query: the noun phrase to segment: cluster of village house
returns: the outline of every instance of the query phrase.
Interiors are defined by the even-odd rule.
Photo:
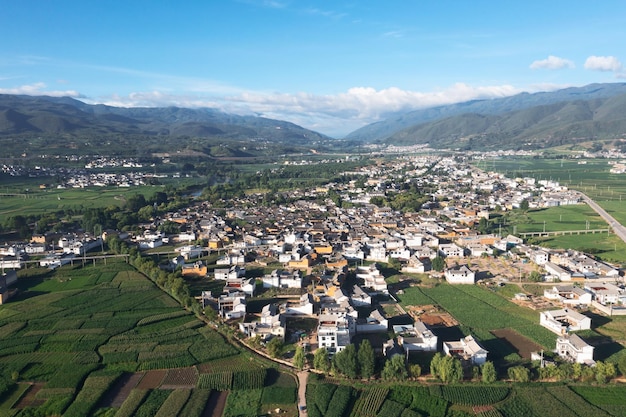
[[[262,207],[254,202],[255,195],[228,202],[229,209],[216,209],[207,201],[143,226],[146,232],[124,237],[142,249],[149,249],[172,243],[179,245],[169,267],[181,268],[183,275],[207,276],[226,282],[222,294],[202,293],[202,303],[213,303],[225,319],[240,319],[246,317],[246,299],[256,294],[256,278],[246,277],[246,257],[253,253],[258,264],[282,264],[279,268],[261,278],[264,287],[301,289],[299,298],[280,305],[269,305],[264,308],[258,321],[243,321],[238,325],[247,336],[284,337],[286,317],[301,315],[318,318],[317,345],[325,348],[332,354],[345,348],[356,334],[387,333],[389,326],[383,311],[372,301],[376,295],[388,293],[386,282],[375,262],[386,262],[391,258],[398,259],[406,273],[422,273],[431,270],[431,260],[438,256],[457,260],[457,265],[446,269],[443,276],[450,284],[475,284],[477,274],[467,265],[466,258],[487,256],[497,250],[513,258],[523,256],[545,269],[546,281],[575,281],[593,278],[615,281],[620,273],[617,269],[577,252],[548,250],[525,245],[516,236],[478,235],[473,226],[495,209],[508,210],[517,207],[526,199],[531,207],[579,203],[579,196],[554,182],[529,179],[509,179],[494,173],[487,173],[452,159],[423,157],[403,159],[389,167],[383,164],[350,173],[365,176],[368,189],[359,189],[355,180],[349,184],[333,184],[306,192],[293,191],[288,194],[294,202],[275,207]],[[422,187],[433,187],[433,202],[425,204],[419,213],[403,213],[369,204],[369,199],[400,188],[406,180]],[[396,337],[379,348],[386,352],[434,351],[437,347],[437,338],[424,323],[417,321],[413,325],[393,327]],[[621,288],[603,283],[604,291],[591,285],[583,289],[571,285],[570,293],[556,285],[553,290],[568,307],[576,300],[588,299],[601,304],[621,304],[625,300]],[[487,353],[471,335],[458,341],[443,342],[443,351],[460,356],[475,364],[485,363]],[[577,352],[588,350],[578,336],[567,334],[573,327],[560,327],[557,351],[581,363],[593,359]],[[101,243],[95,239],[88,244],[85,239],[64,237],[57,246],[72,256]],[[171,237],[156,231],[159,221],[174,221],[181,225],[181,233]],[[200,259],[208,250],[222,253],[212,274]],[[331,189],[338,191],[343,199],[352,203],[349,208],[342,208],[322,197]],[[354,266],[358,284],[346,291],[340,285],[350,266]],[[29,245],[14,245],[16,253],[6,255],[0,262],[6,262],[8,257],[19,258]],[[62,262],[58,251],[40,262]],[[556,322],[572,322],[569,308],[566,315],[557,315]],[[359,307],[368,307],[371,313],[368,317],[359,318]],[[195,245],[200,240],[208,242],[208,246]],[[402,180],[395,175],[403,172]]]

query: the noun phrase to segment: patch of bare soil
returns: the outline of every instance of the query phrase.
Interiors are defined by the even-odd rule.
[[[514,331],[510,329],[499,329],[490,332],[496,336],[496,337],[501,338],[506,340],[517,349],[518,353],[522,358],[527,359],[531,359],[531,352],[536,352],[541,351],[542,347],[536,343]]]
[[[104,397],[100,403],[100,407],[107,407],[120,408],[123,403],[127,398],[132,390],[139,382],[145,374],[144,372],[140,372],[134,373],[125,374]]]
[[[212,391],[208,401],[202,414],[202,417],[222,417],[225,408],[226,402],[229,392],[227,391]]]
[[[33,383],[31,386],[14,407],[16,409],[23,409],[27,407],[36,407],[42,405],[45,401],[45,399],[37,399],[36,396],[39,391],[44,387],[44,383]]]
[[[139,389],[156,389],[160,387],[161,383],[166,375],[167,370],[152,370],[146,372],[144,376],[138,384],[137,387]]]

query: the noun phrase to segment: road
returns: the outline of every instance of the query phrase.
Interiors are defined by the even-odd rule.
[[[298,401],[299,417],[307,417],[308,413],[306,407],[304,408],[300,407],[303,405],[306,406],[306,399],[305,392],[306,394],[307,381],[309,373],[308,371],[301,371],[297,373],[299,383],[298,386]]]
[[[584,194],[580,193],[583,200],[606,221],[613,230],[616,235],[626,243],[626,228],[616,220],[609,214],[599,205],[594,201]]]

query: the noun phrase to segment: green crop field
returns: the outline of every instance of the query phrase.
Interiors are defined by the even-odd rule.
[[[481,169],[500,172],[510,177],[530,177],[539,180],[556,180],[572,189],[581,191],[597,202],[622,224],[626,224],[626,174],[610,174],[611,166],[608,159],[573,159],[567,158],[557,159],[517,157],[481,161],[475,164]],[[569,230],[606,229],[608,225],[585,204],[580,205],[556,207],[537,210],[531,210],[527,213],[512,213],[505,224],[508,233],[540,232],[549,232]],[[564,235],[533,239],[533,243],[537,243],[550,248],[566,248],[591,253],[606,261],[622,263],[626,263],[626,244],[611,234],[583,234],[570,236]]]
[[[484,343],[485,348],[501,359],[511,352],[511,348],[501,340],[493,335],[490,331],[509,328],[524,336],[547,349],[552,349],[556,340],[554,334],[539,325],[539,313],[519,306],[488,289],[480,286],[441,284],[432,288],[418,287],[412,287],[405,289],[403,295],[398,295],[402,306],[422,304],[429,299],[429,304],[439,305],[459,321],[466,333],[471,333]]]
[[[328,383],[323,380],[310,382],[307,388],[307,400],[308,412],[311,417],[334,415],[339,416],[411,417],[416,416],[448,417],[471,416],[534,417],[554,416],[559,417],[571,417],[590,416],[607,417],[611,416],[620,417],[625,415],[623,411],[626,387],[620,386],[597,387],[576,385],[570,386],[562,384],[502,385],[467,384],[457,385],[418,385],[398,384],[367,387],[355,390],[345,386]]]
[[[610,160],[604,159],[537,159],[525,157],[512,157],[482,161],[476,164],[480,168],[486,170],[500,172],[510,177],[530,177],[539,180],[554,180],[569,187],[583,192],[596,201],[626,201],[626,174],[610,174],[611,165],[609,165]]]
[[[507,221],[509,231],[513,230],[519,233],[532,232],[581,231],[599,229],[608,229],[607,223],[602,219],[587,204],[579,204],[531,210],[525,213],[519,212],[513,212],[508,216]],[[624,263],[626,262],[626,243],[611,233],[607,232],[568,234],[538,238],[534,238],[533,242],[549,248],[558,248],[573,249],[592,254],[606,261]],[[612,209],[612,214],[618,218],[623,217],[626,221],[626,213],[621,212],[617,202],[606,202]]]
[[[127,195],[142,194],[147,197],[163,189],[163,186],[141,186],[128,188],[118,187],[96,187],[81,189],[54,189],[46,190],[32,189],[27,193],[22,190],[8,190],[0,187],[0,216],[9,216],[13,214],[34,215],[61,210],[75,209],[98,208],[112,206],[121,206],[125,203]]]
[[[16,296],[0,307],[0,379],[0,410],[6,415],[75,415],[86,416],[98,414],[99,407],[112,408],[102,402],[106,394],[112,391],[122,375],[141,370],[158,370],[166,374],[156,380],[157,391],[137,399],[136,411],[153,416],[161,407],[182,409],[187,401],[198,396],[177,394],[169,401],[169,389],[181,387],[195,390],[199,377],[196,366],[209,366],[213,360],[229,357],[242,358],[229,362],[233,389],[250,388],[262,389],[265,383],[267,368],[259,362],[241,356],[239,350],[160,290],[147,278],[122,261],[109,261],[107,265],[65,266],[52,271],[33,268],[19,272]],[[18,402],[16,397],[27,396],[31,389],[28,382],[43,386],[26,413],[14,408]]]

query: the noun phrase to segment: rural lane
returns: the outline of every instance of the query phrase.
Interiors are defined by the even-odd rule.
[[[307,417],[308,413],[306,407],[302,409],[302,406],[306,406],[306,398],[305,393],[306,395],[307,380],[309,375],[309,371],[301,371],[297,373],[299,383],[298,386],[298,403],[299,417]]]
[[[616,220],[609,214],[599,205],[597,203],[581,192],[579,192],[580,195],[585,202],[599,215],[606,221],[613,230],[616,235],[626,243],[626,228]]]

